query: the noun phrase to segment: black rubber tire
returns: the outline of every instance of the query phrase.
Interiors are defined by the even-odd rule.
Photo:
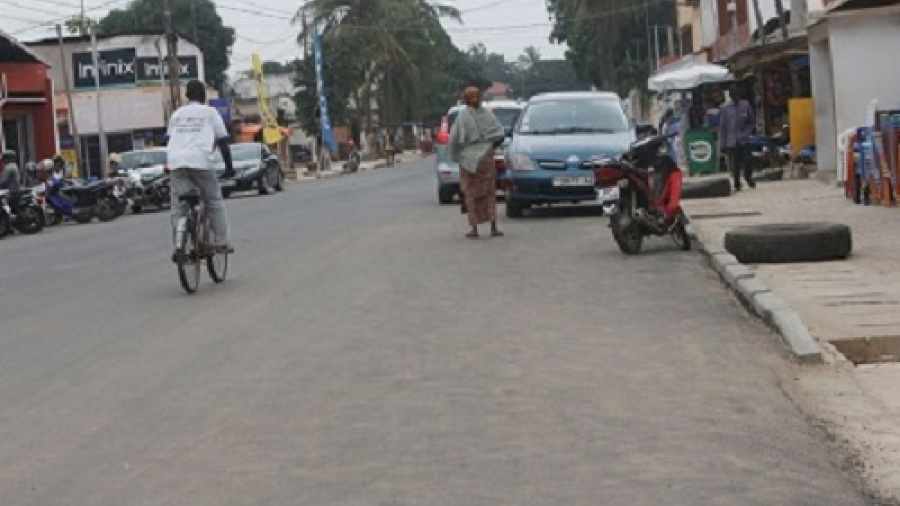
[[[210,277],[214,283],[219,284],[225,281],[228,270],[228,259],[229,255],[226,253],[213,253],[207,257],[207,270]]]
[[[143,210],[142,206],[138,205],[133,205],[132,208],[132,213],[135,214],[140,214],[144,211]]]
[[[452,188],[440,187],[438,190],[438,200],[441,205],[449,205],[453,203],[454,195]]]
[[[98,219],[102,222],[108,222],[114,220],[119,216],[118,211],[118,204],[112,199],[102,199],[97,206],[97,213]]]
[[[185,235],[182,245],[176,253],[177,257],[177,265],[180,282],[185,291],[189,294],[196,293],[199,286],[200,276],[200,265],[203,259],[196,258],[198,246],[195,230],[189,225],[188,230]]]
[[[231,197],[231,192],[230,190],[222,189],[222,195],[223,199],[227,199]]]
[[[614,239],[622,252],[628,255],[634,255],[639,254],[642,248],[643,240],[643,233],[632,224],[628,230],[624,229],[621,224],[621,214],[616,214],[611,217],[610,223]]]
[[[687,199],[719,198],[730,196],[732,193],[731,182],[726,178],[717,177],[712,178],[688,180],[683,184],[681,199]]]
[[[25,209],[21,210],[20,214],[17,215],[14,226],[17,231],[23,234],[28,235],[36,234],[42,231],[46,223],[43,211],[39,206],[29,206]]]
[[[692,241],[690,235],[687,231],[686,226],[683,222],[679,222],[675,227],[671,233],[673,238],[673,242],[683,251],[690,251],[692,247]]]
[[[284,181],[284,175],[281,169],[279,167],[277,170],[277,177],[276,182],[273,186],[276,192],[284,192],[284,187],[283,183]]]
[[[742,263],[752,264],[771,263],[813,262],[847,259],[852,250],[852,236],[850,228],[842,224],[825,222],[815,223],[768,224],[736,228],[726,233],[724,239],[724,248]]]
[[[75,221],[80,224],[87,224],[91,222],[93,218],[93,213],[74,213],[72,216]]]
[[[514,219],[519,219],[524,217],[524,213],[528,206],[525,204],[513,198],[507,197],[505,204],[507,218]]]
[[[10,234],[12,230],[11,225],[11,220],[9,215],[4,211],[0,210],[0,238],[3,238]]]
[[[267,174],[260,177],[257,182],[258,190],[259,195],[263,196],[268,195],[272,193],[272,191],[268,184],[268,174]]]

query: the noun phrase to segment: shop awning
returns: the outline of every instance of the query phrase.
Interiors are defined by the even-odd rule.
[[[759,45],[753,45],[742,50],[731,57],[729,61],[729,67],[738,74],[756,67],[776,63],[788,63],[798,58],[809,54],[808,45],[808,37],[805,33],[787,40]]]
[[[732,81],[733,77],[727,68],[720,65],[705,63],[692,62],[682,67],[657,73],[648,79],[648,89],[659,92],[692,89],[704,84],[719,83]]]

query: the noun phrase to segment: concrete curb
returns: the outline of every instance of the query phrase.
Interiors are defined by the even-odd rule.
[[[738,262],[735,257],[719,246],[707,246],[692,227],[689,232],[698,249],[709,261],[711,268],[719,275],[722,280],[754,314],[777,332],[794,357],[802,364],[824,364],[822,349],[800,318],[798,314],[755,277],[755,273],[745,265]]]

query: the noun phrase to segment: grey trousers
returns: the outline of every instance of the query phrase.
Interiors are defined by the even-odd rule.
[[[173,226],[178,219],[187,215],[189,208],[185,203],[179,202],[179,197],[193,189],[197,189],[200,193],[201,199],[206,203],[210,224],[210,229],[213,246],[224,246],[230,244],[230,235],[229,224],[220,186],[214,170],[181,168],[171,171],[170,178],[171,210]]]

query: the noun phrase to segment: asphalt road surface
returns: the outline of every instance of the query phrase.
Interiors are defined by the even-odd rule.
[[[681,253],[660,239],[639,257],[625,258],[616,250],[603,220],[591,212],[546,212],[526,220],[502,223],[508,237],[469,242],[459,208],[437,206],[430,160],[395,169],[291,186],[283,195],[229,200],[237,250],[228,282],[219,287],[205,281],[196,297],[184,295],[169,257],[167,214],[128,216],[109,224],[67,225],[33,236],[0,240],[0,502],[3,506],[408,505],[852,505],[868,503],[826,442],[782,392],[778,370],[785,363],[774,338],[736,306],[695,253]]]

